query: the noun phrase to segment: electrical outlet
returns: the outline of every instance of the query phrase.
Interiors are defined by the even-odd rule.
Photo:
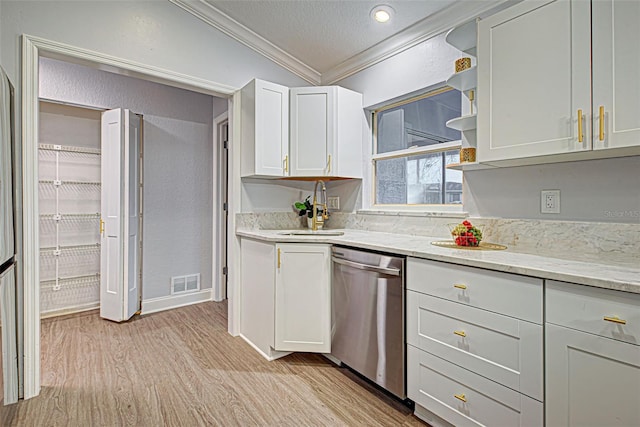
[[[340,198],[337,196],[331,196],[327,197],[327,208],[331,210],[339,210],[340,208]]]
[[[560,214],[560,190],[541,190],[541,213],[546,214]]]

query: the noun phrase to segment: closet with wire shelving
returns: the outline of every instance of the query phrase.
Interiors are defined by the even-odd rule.
[[[40,100],[39,151],[40,273],[40,311],[42,317],[46,317],[98,308],[100,303],[100,199],[101,195],[100,122],[101,110],[66,105]]]

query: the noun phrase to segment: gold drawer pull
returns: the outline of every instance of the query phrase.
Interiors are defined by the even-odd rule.
[[[454,397],[459,400],[466,403],[467,401],[465,394],[455,394]]]
[[[286,155],[284,159],[284,172],[287,173],[288,173],[288,155]]]
[[[621,319],[616,316],[613,316],[611,317],[606,316],[602,319],[606,321],[624,325],[626,324],[626,320]]]
[[[99,230],[101,235],[103,234],[105,229],[104,228],[105,223],[104,220],[100,219],[100,230]]]
[[[466,337],[466,333],[463,331],[454,331],[453,333],[457,335],[462,337]]]
[[[578,109],[577,113],[578,119],[578,142],[581,143],[583,142],[583,129],[582,118],[583,116],[582,109]]]
[[[468,288],[467,287],[467,286],[463,284],[454,284],[453,286],[454,288],[463,289],[463,290]]]
[[[599,109],[599,139],[600,141],[604,141],[605,137],[605,127],[604,129],[605,123],[604,124],[605,117],[605,113],[604,106],[600,106]]]

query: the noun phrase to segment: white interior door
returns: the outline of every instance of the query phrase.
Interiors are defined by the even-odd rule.
[[[140,285],[139,264],[139,213],[140,199],[138,182],[140,175],[139,160],[141,133],[141,118],[125,109],[106,110],[102,115],[101,214],[101,274],[100,297],[100,314],[103,318],[118,322],[128,320],[138,310]]]

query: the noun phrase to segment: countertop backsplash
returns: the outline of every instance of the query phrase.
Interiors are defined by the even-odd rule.
[[[640,255],[640,224],[627,224],[592,222],[488,218],[478,218],[471,217],[470,222],[483,226],[484,241],[506,245],[511,251],[570,260],[591,261],[602,263],[610,262],[617,265],[637,266]],[[329,229],[348,229],[394,233],[446,239],[450,237],[448,224],[460,222],[461,218],[407,216],[397,215],[345,213],[335,212],[324,226]],[[236,218],[236,228],[254,230],[283,230],[303,228],[306,222],[294,212],[274,212],[270,213],[239,213]]]

